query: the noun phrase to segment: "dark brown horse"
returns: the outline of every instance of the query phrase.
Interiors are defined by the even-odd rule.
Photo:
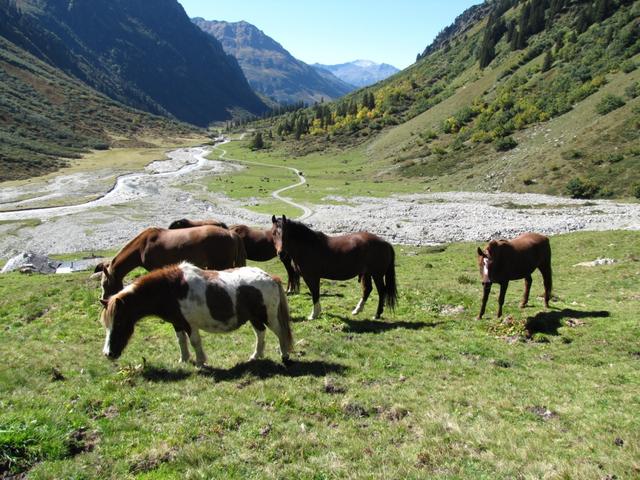
[[[236,224],[228,228],[242,238],[243,240],[248,260],[259,261],[267,261],[273,259],[277,255],[274,243],[271,229],[258,229],[249,227],[241,224]],[[287,257],[283,255],[281,260],[288,274],[288,293],[297,293],[299,290],[300,277],[295,268]],[[169,228],[172,229],[189,228],[208,224],[222,226],[226,228],[228,227],[221,222],[214,220],[195,220],[181,219],[172,222]]]
[[[531,274],[537,267],[542,274],[544,286],[544,305],[547,309],[552,286],[551,249],[548,237],[534,233],[525,233],[511,240],[491,240],[485,250],[478,248],[478,263],[484,289],[483,293],[481,309],[477,318],[480,319],[484,314],[492,283],[496,283],[500,285],[498,317],[502,316],[502,309],[509,281],[519,279],[525,279],[525,287],[524,294],[520,307],[527,306],[532,279]]]
[[[151,227],[144,230],[122,248],[110,262],[102,263],[96,266],[95,273],[101,272],[102,299],[107,299],[123,288],[123,278],[135,268],[141,266],[149,271],[183,261],[188,261],[202,268],[221,270],[228,268],[245,266],[246,262],[246,254],[243,241],[237,234],[215,226],[203,226],[186,229],[173,230]]]
[[[209,225],[216,226],[221,228],[228,229],[228,225],[223,222],[214,219],[202,220],[192,220],[184,218],[172,222],[168,228],[173,229],[191,228],[193,227]]]
[[[320,279],[346,280],[358,276],[362,286],[362,297],[351,314],[356,315],[361,311],[372,290],[372,279],[376,286],[379,298],[378,307],[375,315],[376,319],[381,317],[385,303],[389,308],[394,309],[397,301],[397,292],[395,276],[395,253],[392,245],[374,234],[363,232],[338,236],[328,236],[321,232],[313,230],[300,222],[288,220],[283,214],[282,218],[272,217],[272,233],[278,254],[286,253],[295,264],[309,289],[313,300],[313,309],[308,319],[316,319],[321,311],[319,296]]]

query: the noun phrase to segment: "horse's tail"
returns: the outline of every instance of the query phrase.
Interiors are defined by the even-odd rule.
[[[247,255],[244,243],[244,240],[240,236],[233,232],[231,234],[235,241],[236,245],[236,250],[235,267],[241,267],[246,266]]]
[[[389,245],[391,256],[391,260],[386,272],[384,276],[385,290],[385,300],[386,304],[391,310],[395,309],[397,302],[397,290],[395,270],[395,252],[392,246]]]
[[[291,328],[291,319],[286,294],[280,281],[277,281],[280,299],[278,309],[278,321],[281,341],[284,347],[282,353],[284,356],[293,351],[293,336]]]

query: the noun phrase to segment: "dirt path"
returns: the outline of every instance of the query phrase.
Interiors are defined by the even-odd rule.
[[[230,142],[227,140],[215,146],[212,148],[221,152],[218,158],[221,160],[227,160],[243,164],[264,166],[279,169],[284,169],[293,172],[298,178],[298,182],[294,184],[276,190],[271,193],[272,197],[278,200],[303,211],[302,215],[298,216],[297,220],[303,221],[313,215],[313,211],[306,206],[295,202],[288,198],[282,197],[280,194],[291,189],[298,187],[306,183],[306,179],[299,170],[293,167],[281,166],[259,162],[244,160],[229,157],[225,156],[228,152],[220,146]],[[241,137],[241,140],[244,136],[244,133]]]

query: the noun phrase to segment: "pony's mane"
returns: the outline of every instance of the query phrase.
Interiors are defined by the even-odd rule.
[[[323,233],[319,231],[315,231],[306,225],[300,222],[293,220],[287,219],[286,227],[289,231],[289,234],[294,236],[298,239],[307,243],[313,243],[325,240],[327,236]]]

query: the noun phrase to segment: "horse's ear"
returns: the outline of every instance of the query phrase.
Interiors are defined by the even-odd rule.
[[[478,255],[482,257],[486,257],[486,255],[479,246],[477,249],[477,251]]]
[[[275,215],[272,215],[272,223],[275,223],[273,224],[277,223],[277,221]]]
[[[109,301],[106,299],[101,298],[100,300],[99,298],[100,303],[106,308],[108,304]]]
[[[105,267],[104,262],[100,262],[95,266],[94,273],[98,273],[104,271]]]
[[[287,219],[285,215],[283,213],[282,217],[283,223],[286,223],[287,221]]]

